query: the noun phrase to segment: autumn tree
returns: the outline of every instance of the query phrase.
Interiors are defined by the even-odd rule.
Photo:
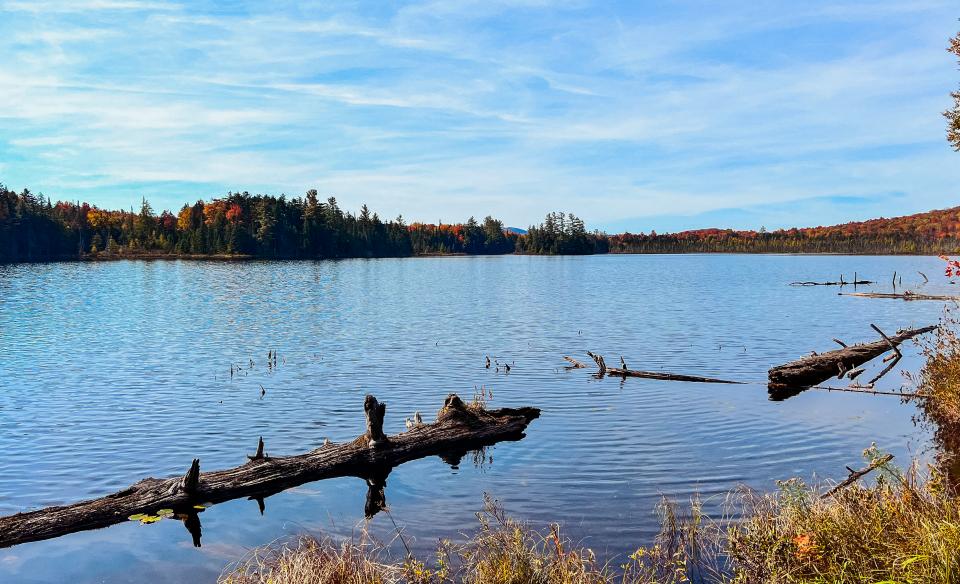
[[[948,123],[947,128],[947,139],[953,146],[955,150],[960,151],[960,91],[955,91],[951,95],[954,100],[954,104],[952,108],[947,110],[943,114],[947,119]],[[960,62],[960,32],[950,40],[950,44],[947,50],[958,57],[958,62]]]

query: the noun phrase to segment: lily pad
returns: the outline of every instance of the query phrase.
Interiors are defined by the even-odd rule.
[[[173,515],[174,511],[172,509],[168,509],[164,508],[166,509],[161,509],[156,512],[156,515],[160,517],[168,517]]]
[[[161,517],[157,516],[155,516],[147,515],[140,520],[141,524],[149,524],[157,522],[161,520]]]
[[[139,521],[147,517],[147,515],[142,513],[137,513],[139,514],[135,514],[128,517],[128,520],[133,521]]]
[[[207,507],[203,505],[195,505],[194,504],[193,509],[198,510],[205,510]]]

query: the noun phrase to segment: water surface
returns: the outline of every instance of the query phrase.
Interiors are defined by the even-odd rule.
[[[430,419],[450,391],[469,399],[482,388],[492,394],[491,407],[533,405],[544,410],[521,442],[500,444],[453,469],[436,457],[408,463],[391,472],[385,493],[392,512],[373,518],[370,531],[387,541],[401,527],[407,544],[427,552],[439,538],[456,538],[472,529],[485,492],[501,500],[509,512],[538,524],[560,521],[570,535],[609,557],[647,543],[657,529],[654,507],[663,494],[683,500],[698,492],[715,511],[725,492],[741,483],[766,490],[785,477],[841,477],[873,440],[902,461],[925,451],[928,435],[912,423],[916,408],[895,398],[809,391],[782,403],[767,401],[766,369],[809,352],[833,349],[833,336],[851,342],[874,339],[869,322],[887,330],[936,323],[943,304],[839,297],[836,288],[791,288],[787,282],[860,276],[885,282],[874,288],[886,292],[894,269],[915,289],[922,270],[934,281],[922,290],[949,293],[937,258],[743,255],[613,256],[584,257],[477,257],[295,262],[239,262],[139,261],[0,266],[0,515],[105,495],[144,477],[181,475],[195,456],[206,470],[240,465],[262,435],[270,455],[298,453],[363,433],[362,401],[367,392],[387,402],[387,433],[402,431],[404,418],[419,410]],[[195,549],[181,522],[166,520],[148,527],[133,523],[0,550],[0,582],[213,582],[223,566],[254,546],[303,531],[349,536],[362,530],[365,483],[352,477],[306,484],[267,499],[265,516],[251,500],[232,501],[202,512],[203,546]],[[565,371],[562,355],[582,357],[588,349],[638,369],[670,371],[748,381],[748,386],[592,378],[588,370]],[[484,356],[513,365],[509,373],[484,368]],[[904,385],[899,371],[883,380],[886,390]],[[916,349],[909,345],[904,368],[917,369]],[[267,352],[279,351],[278,367],[267,368]]]

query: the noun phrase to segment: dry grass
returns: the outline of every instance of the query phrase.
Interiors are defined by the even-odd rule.
[[[954,311],[948,309],[941,320],[933,340],[922,345],[923,351],[927,359],[925,366],[914,379],[922,398],[919,404],[924,418],[934,426],[935,437],[942,452],[950,457],[955,457],[960,451],[960,336],[958,332],[960,325]]]
[[[398,567],[378,562],[377,548],[370,545],[350,541],[337,543],[328,538],[320,539],[304,536],[291,542],[277,543],[253,550],[246,558],[228,567],[218,580],[221,584],[386,584],[398,581],[399,571]]]
[[[338,543],[332,540],[304,537],[289,543],[279,543],[255,550],[239,562],[227,568],[219,580],[223,584],[390,584],[402,582],[417,584],[677,584],[683,582],[719,581],[718,558],[719,526],[704,523],[697,503],[693,504],[694,517],[686,521],[678,520],[675,506],[665,502],[660,508],[663,530],[652,547],[638,549],[621,564],[600,563],[592,550],[575,544],[563,536],[557,524],[542,532],[509,517],[495,501],[487,499],[483,512],[478,514],[480,528],[464,543],[442,542],[434,558],[426,561],[409,557],[402,561],[388,561],[385,548],[354,541]]]
[[[782,483],[779,492],[767,495],[742,493],[743,522],[729,529],[727,544],[733,569],[732,580],[736,582],[871,583],[951,583],[960,581],[960,506],[944,489],[936,476],[919,477],[915,469],[904,475],[892,466],[884,466],[875,486],[853,485],[824,500],[817,492],[796,479]],[[874,448],[864,452],[869,459],[879,455]]]

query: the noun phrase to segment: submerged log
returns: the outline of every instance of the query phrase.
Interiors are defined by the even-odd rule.
[[[608,367],[603,357],[588,351],[586,354],[594,360],[598,367],[598,371],[597,375],[600,377],[608,376],[625,378],[632,377],[671,381],[702,383],[735,384],[742,384],[743,382],[725,380],[693,375],[680,374],[665,372],[654,372],[628,369],[625,362],[621,356],[621,368]],[[573,362],[577,362],[573,359],[565,356],[564,359]]]
[[[945,301],[960,301],[960,296],[944,295],[938,295],[924,294],[907,291],[902,293],[866,293],[862,292],[848,293],[840,293],[837,295],[846,296],[850,296],[868,298],[898,299],[907,301],[920,300]]]
[[[434,423],[417,425],[408,431],[388,437],[383,434],[382,427],[385,405],[371,396],[366,397],[367,432],[351,442],[340,444],[327,444],[305,454],[277,457],[264,457],[258,444],[258,454],[237,468],[201,473],[199,459],[195,459],[184,476],[165,479],[146,478],[126,489],[104,497],[64,506],[50,507],[0,518],[0,548],[108,526],[125,521],[133,514],[156,514],[161,509],[170,509],[182,514],[197,525],[188,525],[196,544],[199,538],[199,526],[193,506],[203,503],[218,503],[243,497],[257,500],[262,510],[262,497],[312,481],[343,476],[357,476],[378,489],[390,469],[403,463],[425,457],[475,449],[500,441],[520,439],[529,423],[540,415],[539,409],[530,407],[488,410],[476,405],[467,405],[454,394],[449,394]]]
[[[854,345],[823,353],[811,355],[789,363],[771,368],[768,372],[768,388],[771,393],[803,389],[822,383],[832,377],[840,377],[849,372],[855,371],[857,367],[897,347],[903,342],[919,335],[936,330],[935,325],[921,328],[905,330],[889,338],[881,333],[884,338],[876,342]]]
[[[855,285],[853,286],[862,285],[870,285],[876,282],[868,280],[857,280],[856,278],[852,281],[848,282],[843,280],[841,275],[841,280],[836,282],[830,281],[819,282],[815,281],[797,281],[789,283],[792,286],[840,286]]]

